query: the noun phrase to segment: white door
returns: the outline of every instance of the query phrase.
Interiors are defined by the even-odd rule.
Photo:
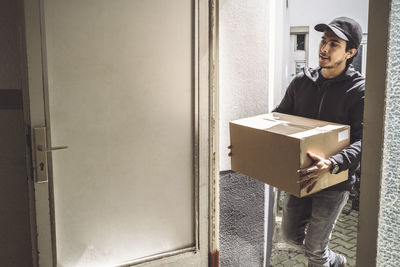
[[[151,266],[206,266],[208,253],[208,181],[209,171],[208,104],[208,1],[202,0],[95,0],[25,0],[25,7],[29,84],[35,177],[35,199],[39,266],[128,266],[145,263]],[[55,150],[60,145],[67,148]]]

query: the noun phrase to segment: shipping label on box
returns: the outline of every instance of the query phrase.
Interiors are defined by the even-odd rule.
[[[327,158],[339,152],[350,144],[350,126],[278,113],[269,113],[230,122],[230,133],[232,149],[231,165],[233,170],[256,179],[299,197],[303,197],[344,181],[348,179],[348,171],[344,171],[338,174],[327,174],[317,182],[312,191],[308,192],[304,189],[300,190],[300,184],[296,183],[298,177],[297,170],[312,165],[312,160],[307,156],[307,152],[312,152],[322,157]]]

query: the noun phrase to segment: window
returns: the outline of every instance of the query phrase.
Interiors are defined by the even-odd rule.
[[[358,48],[358,52],[352,63],[355,69],[365,76],[366,72],[366,64],[367,56],[366,58],[367,50],[367,35],[368,34],[364,33],[360,47]]]
[[[304,61],[296,61],[295,64],[296,75],[301,72],[302,72],[303,68],[306,66],[306,62]]]
[[[358,52],[356,56],[353,61],[353,65],[355,69],[361,73],[363,73],[362,69],[363,59],[362,61],[363,57],[363,45],[360,45],[359,50],[358,48]]]
[[[296,34],[296,50],[300,50],[304,51],[305,49],[305,34]]]

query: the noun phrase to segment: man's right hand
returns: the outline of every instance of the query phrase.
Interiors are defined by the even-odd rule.
[[[232,156],[232,151],[230,151],[228,153],[229,158],[230,157]],[[232,145],[229,145],[227,148],[230,150],[232,149]]]

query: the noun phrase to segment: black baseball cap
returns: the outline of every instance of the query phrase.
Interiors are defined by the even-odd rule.
[[[347,17],[338,17],[333,20],[328,24],[318,24],[313,28],[316,30],[322,32],[328,29],[332,31],[340,38],[351,43],[357,50],[360,45],[362,38],[362,29],[359,23],[352,19]]]

